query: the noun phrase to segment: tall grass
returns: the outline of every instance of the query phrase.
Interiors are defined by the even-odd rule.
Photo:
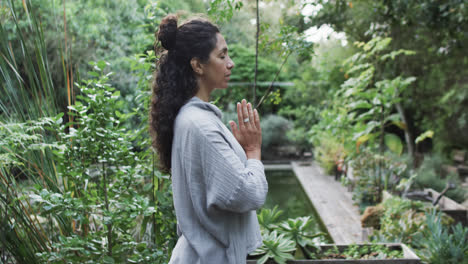
[[[9,0],[1,2],[0,6],[6,15],[0,22],[0,168],[0,240],[1,246],[6,252],[2,257],[4,261],[9,257],[13,257],[18,263],[39,263],[36,253],[50,250],[50,237],[43,228],[28,199],[24,199],[24,188],[33,186],[58,192],[63,192],[66,187],[58,178],[50,148],[43,147],[54,138],[54,133],[45,131],[39,126],[35,126],[30,120],[39,120],[43,117],[56,116],[60,111],[60,106],[65,104],[58,101],[59,86],[55,88],[49,64],[42,25],[29,0]],[[61,233],[71,233],[71,220],[63,217],[57,217],[57,224]],[[66,59],[63,59],[64,72],[70,85],[71,72],[67,70]],[[67,58],[66,52],[61,48],[62,58]],[[64,34],[59,32],[59,36]]]
[[[58,52],[49,58],[47,52],[52,52],[45,42],[44,31],[50,34],[50,26],[46,28],[35,11],[30,0],[7,0],[0,3],[0,235],[0,263],[61,263],[65,262],[94,263],[111,261],[141,263],[150,260],[154,263],[165,263],[176,240],[175,230],[176,225],[168,176],[151,169],[155,166],[154,154],[143,146],[149,146],[146,125],[127,132],[121,124],[132,116],[137,116],[143,125],[147,123],[145,111],[149,103],[148,82],[155,57],[155,53],[139,54],[132,61],[139,92],[136,99],[138,106],[129,113],[120,113],[123,103],[113,99],[112,104],[101,94],[100,103],[94,104],[95,95],[108,85],[108,79],[83,81],[83,85],[73,77],[73,70],[69,63],[71,59],[71,47],[68,43],[66,31],[66,8],[63,0],[63,18],[55,12],[61,8],[54,7],[55,21],[63,19],[63,26],[56,26],[56,36],[60,39]],[[88,96],[84,91],[74,103],[73,86],[82,91],[94,86],[96,94]],[[54,71],[51,63],[58,56],[61,60],[61,72]],[[100,145],[112,147],[112,151],[106,152],[111,159],[102,159],[103,150]],[[99,119],[97,113],[105,113],[107,119],[99,123],[93,122]],[[106,62],[98,62],[95,67],[102,69],[106,66]],[[138,153],[133,151],[132,143],[140,147]],[[95,107],[83,112],[84,105]],[[65,83],[57,85],[58,81],[63,76]],[[70,127],[57,123],[69,121]],[[56,203],[53,197],[65,197]],[[71,109],[68,113],[62,113],[67,106]],[[105,73],[100,69],[94,76]],[[116,158],[112,155],[126,156]],[[50,0],[53,6],[56,0]]]

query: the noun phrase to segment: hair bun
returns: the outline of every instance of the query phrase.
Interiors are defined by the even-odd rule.
[[[177,31],[177,23],[178,19],[176,15],[169,14],[162,20],[159,27],[159,31],[157,36],[159,41],[160,41],[162,46],[167,50],[171,50],[171,49],[175,48]]]

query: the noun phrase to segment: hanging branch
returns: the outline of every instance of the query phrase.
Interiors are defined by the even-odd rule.
[[[268,95],[270,94],[273,87],[273,85],[275,82],[288,58],[292,52],[293,51],[289,51],[287,55],[283,61],[280,67],[276,73],[274,78],[269,87],[264,95],[261,99],[260,101],[255,108],[259,108]]]

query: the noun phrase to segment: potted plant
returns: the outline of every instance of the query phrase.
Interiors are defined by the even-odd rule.
[[[309,228],[312,222],[311,217],[300,217],[277,223],[277,220],[282,212],[276,208],[271,209],[263,209],[258,216],[262,230],[263,238],[263,245],[248,256],[247,264],[294,264],[298,263],[311,264],[327,263],[380,264],[415,264],[420,263],[420,259],[408,247],[403,244],[397,243],[383,244],[385,243],[340,245],[320,244],[322,237],[326,234],[320,233],[311,233]]]

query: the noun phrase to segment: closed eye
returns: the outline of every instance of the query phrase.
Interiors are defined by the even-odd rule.
[[[220,55],[219,53],[221,59],[225,59],[227,55],[228,51],[228,50],[226,47],[222,49],[220,53]]]

